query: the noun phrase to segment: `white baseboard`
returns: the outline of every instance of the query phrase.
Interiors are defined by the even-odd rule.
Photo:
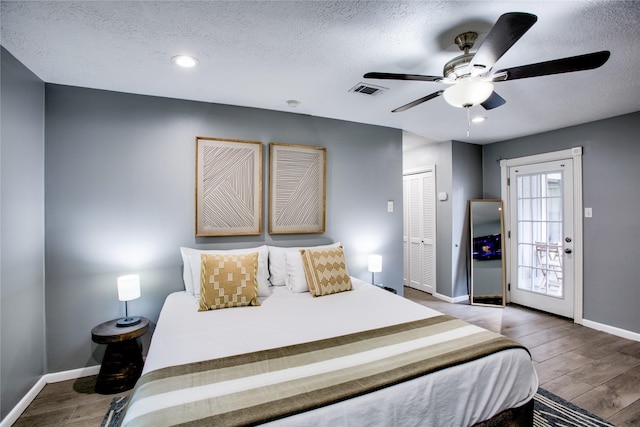
[[[46,384],[59,382],[98,374],[100,369],[100,365],[53,373],[43,375],[11,411],[7,415],[0,423],[0,427],[9,427],[13,425],[45,386]]]
[[[434,292],[433,296],[437,298],[445,301],[451,303],[457,303],[467,301],[469,300],[469,295],[465,295],[456,297],[453,298],[445,295]]]
[[[582,323],[583,326],[598,330],[605,332],[624,338],[640,342],[640,333],[633,332],[612,326],[584,319],[583,318]]]
[[[463,295],[453,298],[452,301],[454,303],[458,303],[462,302],[469,301],[469,295]]]
[[[98,374],[100,370],[100,364],[95,366],[86,367],[73,370],[59,372],[47,374],[44,376],[47,384],[70,380]]]
[[[0,427],[10,427],[17,421],[20,416],[27,408],[30,404],[37,396],[40,391],[44,388],[46,384],[45,375],[40,378],[36,383],[18,403],[7,415],[0,423]]]

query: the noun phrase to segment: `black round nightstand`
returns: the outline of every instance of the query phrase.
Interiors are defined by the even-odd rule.
[[[92,329],[92,340],[99,344],[107,344],[107,346],[96,384],[96,392],[102,394],[111,394],[132,389],[142,372],[143,363],[141,347],[137,339],[147,333],[149,329],[149,322],[147,318],[141,317],[141,322],[135,325],[127,327],[120,327],[116,325],[119,319],[112,320],[101,324]]]

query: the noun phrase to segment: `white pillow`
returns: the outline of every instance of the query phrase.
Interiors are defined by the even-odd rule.
[[[290,291],[294,293],[298,293],[309,292],[308,283],[305,276],[303,260],[300,251],[298,250],[295,252],[292,251],[285,254],[287,274],[286,275],[285,284]]]
[[[254,248],[226,250],[204,250],[182,247],[180,248],[183,261],[183,277],[186,292],[197,297],[200,295],[200,288],[201,254],[242,254],[258,252],[258,270],[257,274],[258,288],[258,296],[269,296],[271,293],[269,287],[269,278],[268,261],[269,249],[265,244],[261,246]]]
[[[191,270],[189,256],[189,252],[196,249],[192,249],[184,247],[180,247],[181,254],[183,266],[183,280],[185,287],[185,291],[191,295],[195,294],[194,293],[194,285]]]
[[[271,285],[276,286],[285,286],[286,264],[285,255],[287,248],[272,246],[268,246],[269,252],[269,265],[270,279]]]
[[[287,285],[289,273],[287,269],[290,263],[294,274],[291,280],[293,281],[295,289],[302,289],[295,292],[307,292],[309,289],[307,285],[307,280],[304,275],[304,267],[302,263],[302,256],[299,249],[305,249],[310,248],[307,246],[299,246],[291,248],[284,248],[277,246],[269,246],[269,271],[271,274],[271,284],[274,286],[283,286]],[[310,246],[315,249],[330,248],[340,246],[340,242],[325,245],[315,246]],[[292,260],[287,262],[287,255]]]
[[[303,262],[299,250],[304,249],[307,247],[288,247],[268,246],[269,252],[269,263],[270,281],[273,286],[286,286],[287,267],[285,254],[288,252],[297,253],[300,255],[300,261]],[[316,246],[313,248],[319,248],[339,246],[339,243],[330,244],[328,245]]]

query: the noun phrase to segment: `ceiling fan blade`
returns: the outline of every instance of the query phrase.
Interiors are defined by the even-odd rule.
[[[399,80],[429,81],[435,82],[443,79],[443,77],[439,76],[420,75],[414,74],[385,73],[382,72],[371,72],[364,74],[364,78],[382,79]]]
[[[494,73],[494,81],[511,80],[534,77],[563,73],[587,70],[597,68],[604,64],[610,56],[610,51],[601,51],[597,52],[538,63],[509,68],[500,70]]]
[[[482,108],[483,106],[485,110],[490,110],[496,108],[505,104],[506,102],[503,98],[494,91],[487,100],[485,100],[482,104],[481,102]]]
[[[485,70],[489,70],[503,55],[508,50],[526,33],[537,20],[537,16],[532,14],[520,12],[512,12],[501,15],[482,43],[473,57],[470,65],[472,68],[478,66],[483,66]]]
[[[442,90],[438,91],[421,98],[414,101],[392,110],[392,113],[401,112],[407,110],[416,106],[420,104],[435,98],[441,95],[444,91],[445,90]]]

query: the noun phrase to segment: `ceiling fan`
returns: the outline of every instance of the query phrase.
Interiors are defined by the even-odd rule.
[[[497,82],[593,69],[598,68],[606,62],[610,55],[610,51],[603,51],[493,71],[493,66],[533,25],[537,20],[537,16],[529,13],[513,12],[501,15],[475,53],[469,53],[479,35],[474,32],[466,32],[455,38],[455,42],[464,53],[446,63],[443,69],[443,76],[373,72],[365,73],[364,78],[380,79],[426,81],[453,85],[445,89],[437,91],[393,110],[392,112],[401,112],[442,95],[449,104],[456,107],[465,108],[480,104],[487,110],[502,106],[506,101],[493,90],[493,82]]]

